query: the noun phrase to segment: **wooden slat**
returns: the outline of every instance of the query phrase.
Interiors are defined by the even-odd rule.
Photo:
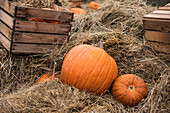
[[[52,44],[62,44],[67,40],[68,36],[69,35],[54,35],[44,34],[32,33],[28,33],[16,32],[14,33],[13,42],[31,43],[37,43]]]
[[[144,16],[144,18],[157,19],[159,19],[170,20],[170,15],[158,14],[148,14]]]
[[[16,20],[15,31],[19,31],[34,32],[48,33],[63,34],[68,34],[70,29],[70,25],[68,24],[58,24],[48,23],[36,22],[26,21]]]
[[[12,29],[13,27],[13,23],[14,19],[6,13],[1,9],[0,10],[0,20],[1,20],[5,23]]]
[[[166,10],[170,11],[170,7],[162,7],[158,8],[158,10]]]
[[[44,19],[54,20],[63,21],[69,21],[69,23],[72,19],[72,13],[70,12],[57,11],[53,10],[39,9],[34,8],[18,7],[17,10],[17,15],[15,16],[19,17],[23,17],[30,18],[30,17]]]
[[[12,52],[13,53],[46,53],[51,51],[52,50],[57,48],[59,46],[54,45],[50,45],[38,44],[25,44],[17,43],[13,43]]]
[[[151,30],[156,30],[166,32],[170,32],[170,20],[165,20],[151,19],[143,19],[143,21],[144,29]]]
[[[9,52],[10,50],[10,46],[11,42],[4,36],[0,33],[0,42]]]
[[[10,14],[14,16],[15,10],[15,5],[10,2],[7,0],[0,0],[0,7],[6,11]]]
[[[150,41],[162,42],[166,44],[170,44],[170,33],[160,32],[154,31],[150,31],[146,30],[145,33],[145,38]]]
[[[162,43],[152,42],[148,41],[149,44],[157,51],[169,54],[170,52],[170,44],[166,44]]]
[[[0,32],[4,34],[9,40],[11,40],[12,30],[3,23],[2,22],[1,20],[0,23]]]
[[[154,14],[163,14],[170,15],[170,11],[162,10],[158,10],[151,12]]]

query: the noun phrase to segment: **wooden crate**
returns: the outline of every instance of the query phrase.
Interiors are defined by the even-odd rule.
[[[72,6],[70,7],[77,7],[81,8],[82,6],[82,0],[68,0],[68,2],[72,3]]]
[[[54,10],[49,10],[37,8],[32,8],[20,6],[18,6],[7,0],[0,0],[0,41],[3,46],[11,53],[43,53],[48,52],[60,46],[65,43],[68,39],[69,37],[69,33],[71,28],[71,24],[70,23],[73,19],[73,13],[69,11],[66,9],[56,6],[58,5],[54,5]],[[62,22],[59,24],[53,23],[37,22],[31,21],[30,18],[34,18],[52,20],[56,20]]]
[[[154,11],[149,14],[144,16],[143,21],[143,23],[145,31],[145,37],[148,43],[157,51],[162,54],[163,53],[168,57],[167,60],[170,61],[170,3],[163,7],[160,7],[158,10]]]
[[[62,5],[66,3],[64,2],[68,2],[70,4],[68,4],[70,8],[77,7],[81,8],[82,6],[82,0],[70,0],[62,1],[64,0],[59,0],[59,1]]]
[[[157,5],[161,6],[165,5],[170,2],[169,0],[143,0],[148,2],[146,3],[148,4]]]

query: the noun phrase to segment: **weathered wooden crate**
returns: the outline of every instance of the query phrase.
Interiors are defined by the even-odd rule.
[[[151,13],[147,15],[145,15],[143,19],[143,23],[145,31],[145,37],[147,41],[154,49],[160,53],[164,53],[164,55],[169,62],[170,60],[170,3],[163,7],[160,7],[158,10],[154,11]]]
[[[146,3],[148,4],[157,5],[161,5],[162,6],[168,4],[170,1],[170,0],[143,0],[148,2]]]
[[[73,5],[73,7],[80,7],[81,9],[82,5],[82,0],[68,0],[69,3],[70,1]]]
[[[62,1],[64,0],[58,0],[61,4],[62,5],[67,3],[65,2],[69,3],[66,5],[69,5],[70,8],[77,7],[81,8],[82,6],[82,0],[68,0]]]
[[[63,44],[67,41],[69,37],[69,33],[71,28],[71,24],[70,23],[73,19],[73,13],[63,8],[56,6],[58,5],[54,5],[54,10],[49,10],[37,8],[32,8],[15,5],[7,0],[0,0],[0,41],[3,46],[11,53],[43,53],[51,51],[53,49],[55,49]],[[60,24],[53,23],[37,22],[31,21],[30,18],[34,18],[52,20],[56,20],[60,22]]]

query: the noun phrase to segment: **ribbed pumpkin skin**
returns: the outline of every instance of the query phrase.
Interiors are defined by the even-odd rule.
[[[117,76],[118,70],[117,65],[114,59],[106,53],[103,49],[89,45],[80,45],[76,46],[69,51],[64,60],[62,67],[61,74],[60,78],[63,83],[74,86],[79,89],[88,91],[90,93],[100,94],[103,93],[109,89],[112,83],[115,79]]]
[[[133,106],[137,105],[141,100],[147,96],[147,87],[143,80],[139,77],[136,75],[130,74],[127,74],[123,75],[117,78],[114,83],[112,87],[112,93],[113,97],[123,104],[124,105],[133,107],[131,106]],[[135,89],[133,89],[129,88],[131,87]]]

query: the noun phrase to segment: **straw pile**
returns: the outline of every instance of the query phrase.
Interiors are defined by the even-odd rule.
[[[88,8],[87,3],[83,6],[87,11],[88,15],[75,15],[74,21],[72,24],[72,30],[70,40],[71,41],[58,50],[56,50],[49,54],[39,55],[33,55],[17,56],[11,55],[3,49],[0,53],[0,110],[3,112],[71,112],[119,112],[117,113],[136,112],[142,113],[145,112],[157,112],[164,113],[169,111],[168,101],[169,97],[168,92],[168,84],[170,72],[170,69],[167,63],[162,60],[156,52],[150,46],[145,43],[143,27],[142,26],[142,16],[156,9],[156,7],[147,6],[144,2],[139,2],[128,0],[121,2],[110,0],[108,0],[103,3],[100,3],[101,8],[99,10],[95,11]],[[34,83],[40,76],[46,72],[60,72],[63,59],[67,53],[73,46],[81,44],[88,44],[97,46],[98,40],[102,40],[104,45],[104,50],[115,59],[118,65],[119,72],[118,76],[129,73],[135,74],[143,78],[147,85],[148,89],[148,94],[146,99],[143,99],[141,103],[134,107],[126,107],[116,101],[109,92],[105,95],[96,96],[66,85],[62,83],[57,79],[53,81],[46,82],[35,86]]]

